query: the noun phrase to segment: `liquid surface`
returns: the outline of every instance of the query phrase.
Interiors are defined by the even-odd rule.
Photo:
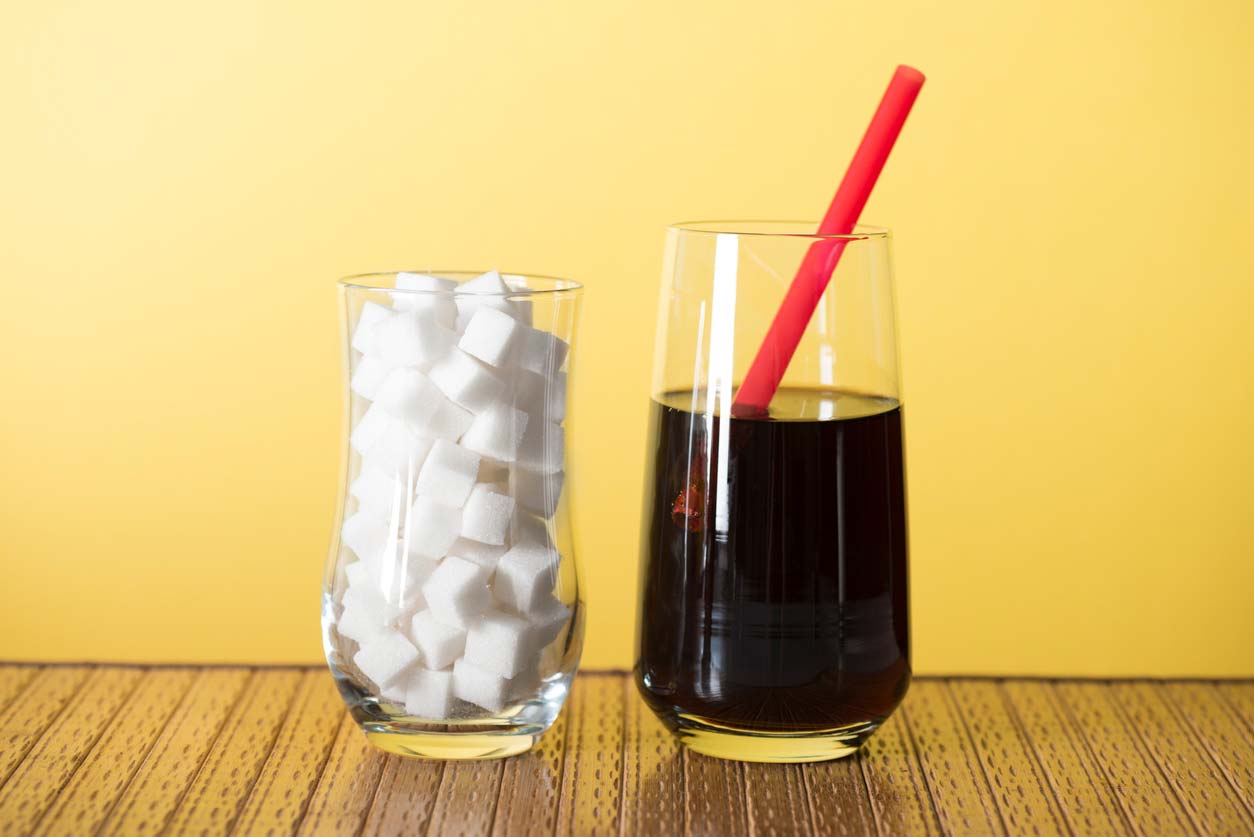
[[[665,721],[689,714],[739,729],[798,733],[884,719],[900,700],[909,681],[907,557],[901,410],[894,400],[830,391],[780,390],[769,417],[725,419],[692,412],[694,393],[670,394],[652,404],[636,676],[643,695]],[[698,392],[696,410],[707,409]]]

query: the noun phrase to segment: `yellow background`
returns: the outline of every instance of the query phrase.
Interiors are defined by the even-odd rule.
[[[917,669],[927,672],[1254,675],[1253,391],[1254,239],[1253,4],[1064,0],[1037,3],[619,2],[508,3],[124,2],[7,4],[0,12],[0,246],[5,290],[0,308],[0,659],[320,660],[315,614],[337,480],[340,388],[334,277],[357,271],[427,266],[508,269],[577,277],[588,285],[573,394],[577,539],[591,602],[586,666],[629,665],[645,420],[664,224],[685,218],[816,217],[822,210],[895,63],[915,63],[930,79],[864,218],[894,228],[906,406]]]

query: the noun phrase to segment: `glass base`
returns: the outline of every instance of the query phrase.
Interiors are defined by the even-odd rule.
[[[486,760],[510,757],[529,751],[538,739],[539,735],[511,733],[428,732],[396,728],[381,724],[370,724],[362,727],[371,745],[392,754],[413,758],[448,760]]]
[[[773,763],[802,763],[834,760],[854,754],[878,727],[878,723],[863,723],[833,729],[799,733],[774,733],[733,728],[700,716],[680,714],[677,719],[676,735],[684,746],[695,752],[717,758],[741,761]]]

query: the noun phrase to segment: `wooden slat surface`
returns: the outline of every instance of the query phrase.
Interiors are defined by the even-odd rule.
[[[766,765],[720,761],[684,751],[641,701],[628,677],[618,673],[583,673],[564,713],[533,750],[512,760],[450,763],[403,759],[374,750],[349,718],[329,675],[321,668],[0,665],[0,834],[530,835],[1052,834],[1254,834],[1254,682],[918,679],[903,705],[856,756],[819,765]]]

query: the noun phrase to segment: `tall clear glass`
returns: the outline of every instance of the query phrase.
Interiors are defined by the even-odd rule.
[[[889,232],[861,226],[848,236],[817,236],[817,223],[714,222],[676,225],[668,230],[657,330],[645,492],[635,678],[648,705],[688,748],[713,756],[751,761],[798,762],[832,759],[853,753],[899,704],[910,682],[906,519],[901,407]],[[800,264],[815,245],[844,250],[766,414],[732,408],[735,395]]]
[[[581,285],[567,280],[509,274],[430,271],[353,276],[339,282],[343,329],[345,429],[337,513],[323,587],[322,630],[326,659],[352,715],[372,743],[388,752],[417,757],[466,759],[493,758],[523,753],[552,725],[566,700],[582,648],[584,608],[572,538],[572,500],[565,435],[571,419],[565,398],[573,366]]]

